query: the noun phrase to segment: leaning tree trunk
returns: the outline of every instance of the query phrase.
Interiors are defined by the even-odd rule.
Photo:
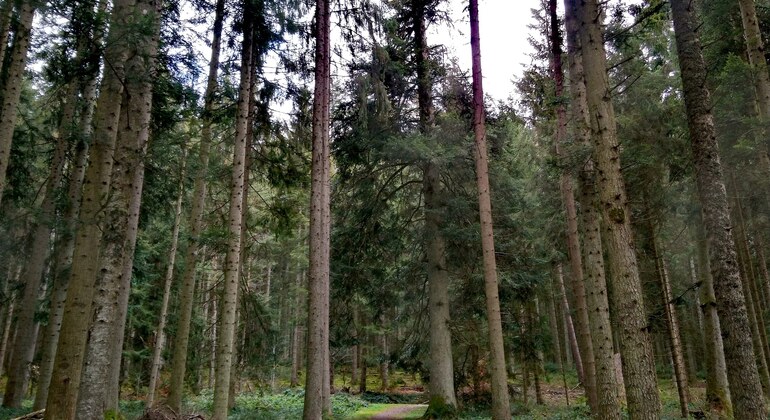
[[[185,266],[182,276],[179,297],[178,317],[174,339],[170,383],[170,391],[167,401],[168,406],[177,412],[181,412],[182,397],[186,368],[195,286],[195,277],[203,228],[203,218],[206,195],[206,182],[212,133],[213,114],[215,101],[224,12],[224,0],[217,0],[212,34],[211,53],[202,117],[201,137],[197,156],[198,164],[195,175],[190,215],[190,234],[185,255]]]
[[[770,75],[766,61],[764,44],[756,11],[755,0],[738,0],[740,10],[744,36],[746,42],[748,62],[751,67],[757,106],[760,119],[766,124],[770,123]],[[768,130],[766,126],[762,133],[764,138],[760,148],[760,160],[765,177],[770,174],[770,139]],[[770,185],[767,184],[763,186],[770,192]]]
[[[174,275],[174,267],[176,259],[180,226],[182,214],[182,207],[184,195],[184,187],[186,160],[186,149],[181,156],[183,160],[178,189],[178,196],[175,204],[174,221],[171,240],[171,246],[169,251],[166,271],[163,286],[163,294],[158,323],[155,333],[155,340],[151,362],[150,376],[146,401],[146,407],[152,407],[155,399],[155,391],[157,386],[160,369],[162,351],[165,344],[165,331],[167,320],[168,305],[171,293],[171,288]]]
[[[697,240],[700,287],[699,298],[703,321],[704,346],[706,373],[706,400],[710,411],[716,415],[731,419],[733,414],[726,368],[721,330],[719,319],[717,312],[713,281],[709,267],[708,252],[705,235],[702,224],[699,223]]]
[[[7,73],[2,94],[2,105],[0,109],[0,203],[6,184],[6,173],[10,157],[10,153],[14,130],[16,125],[17,109],[20,99],[30,40],[31,28],[35,11],[35,2],[31,0],[23,0],[18,3],[18,14],[12,49],[8,64]],[[5,58],[0,56],[0,60]]]
[[[710,264],[723,340],[725,358],[735,418],[748,419],[762,419],[766,417],[763,395],[753,351],[749,322],[734,245],[727,197],[713,120],[711,98],[706,82],[707,71],[696,29],[695,20],[691,2],[686,0],[671,0],[672,12],[691,142],[698,194],[702,207],[702,217],[706,233]]]
[[[329,360],[328,333],[329,273],[328,268],[329,246],[328,235],[329,211],[328,190],[330,173],[329,146],[329,116],[331,79],[330,66],[330,0],[317,0],[316,8],[315,88],[313,106],[313,133],[309,240],[308,307],[306,388],[303,417],[306,420],[315,420],[331,414],[328,409],[329,395],[328,372]]]
[[[583,383],[590,408],[593,413],[599,413],[597,389],[596,384],[596,368],[594,351],[590,330],[589,314],[586,302],[586,291],[578,230],[578,220],[571,171],[566,166],[560,175],[560,193],[566,219],[566,228],[567,248],[571,272],[570,279],[575,305],[575,314],[577,337],[583,364]],[[554,150],[557,160],[564,162],[567,157],[564,148],[567,138],[567,117],[564,103],[561,99],[564,93],[564,87],[562,63],[562,40],[557,12],[557,0],[549,0],[550,40],[551,50],[550,58],[551,76],[554,82],[554,95],[557,99],[556,104],[556,113],[557,123],[554,141]]]
[[[126,62],[126,77],[124,85],[122,112],[118,127],[118,143],[114,156],[110,200],[107,205],[107,216],[104,227],[105,234],[101,242],[101,268],[93,298],[94,320],[89,335],[76,412],[78,418],[100,418],[111,412],[118,412],[119,376],[128,299],[130,290],[133,263],[138,227],[144,176],[144,162],[150,131],[153,79],[159,39],[160,21],[160,3],[153,0],[141,0],[136,3],[137,11],[146,17],[147,32],[142,39],[135,39],[131,59]]]
[[[246,17],[244,22],[241,69],[236,121],[228,223],[228,248],[225,264],[225,271],[217,341],[217,360],[215,372],[214,404],[212,419],[223,420],[227,419],[231,371],[233,361],[240,263],[243,214],[243,194],[246,172],[246,157],[247,145],[251,143],[247,136],[249,121],[252,70],[255,62],[253,47],[254,37],[253,20]],[[246,1],[244,13],[251,13],[251,8]]]
[[[671,349],[676,385],[679,397],[681,414],[683,418],[687,418],[689,414],[688,409],[689,399],[689,388],[685,366],[680,330],[669,277],[668,272],[657,235],[657,230],[651,219],[649,225],[650,239],[652,243],[652,253],[655,261],[658,280],[661,290],[662,302],[666,319],[666,323],[669,337],[669,344]]]
[[[427,412],[439,416],[456,411],[457,404],[455,396],[450,321],[449,278],[447,268],[445,250],[445,239],[442,232],[444,204],[441,198],[442,190],[439,167],[435,162],[427,161],[423,163],[423,187],[425,222],[424,226],[427,261],[428,292],[430,325],[429,334],[430,354],[429,361],[429,381],[430,400]],[[427,39],[426,4],[425,0],[414,0],[412,6],[415,43],[415,57],[417,69],[417,85],[420,125],[421,132],[427,135],[434,125],[434,110],[432,98],[432,81],[430,73],[430,59]]]
[[[567,339],[576,367],[577,375],[579,379],[583,377],[582,364],[582,360],[572,320],[571,312],[564,284],[563,271],[561,263],[556,263],[553,270],[553,275],[557,284],[558,288],[560,304],[562,308],[562,313],[564,314]]]
[[[478,0],[470,0],[470,17],[472,61],[473,95],[474,112],[473,117],[475,144],[473,148],[476,170],[482,242],[484,276],[490,352],[489,372],[492,391],[492,417],[497,420],[510,418],[510,409],[503,337],[496,266],[490,189],[488,175],[488,164],[481,62],[478,10]]]
[[[605,234],[603,238],[606,245],[610,271],[613,281],[613,307],[616,311],[620,329],[620,344],[629,413],[634,418],[658,418],[661,407],[657,386],[652,344],[644,304],[624,180],[621,173],[619,146],[608,78],[606,59],[600,22],[601,18],[596,0],[584,0],[577,7],[580,24],[580,38],[592,138],[594,143],[593,156],[596,164],[599,205],[604,223]]]
[[[99,259],[102,234],[101,224],[110,187],[118,120],[121,108],[125,65],[129,50],[128,40],[133,38],[127,35],[133,31],[129,19],[135,12],[134,4],[128,0],[117,0],[113,7],[110,30],[106,44],[105,57],[111,64],[110,69],[104,73],[95,112],[95,126],[91,144],[90,163],[85,175],[80,223],[75,243],[74,253],[60,335],[46,409],[46,419],[74,419],[89,326],[92,318],[92,300],[99,269]]]

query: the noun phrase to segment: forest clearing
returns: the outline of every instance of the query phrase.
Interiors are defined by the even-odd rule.
[[[770,399],[770,135],[770,0],[0,0],[0,327],[0,419],[90,420],[363,419],[767,419]],[[525,47],[531,52],[521,69],[510,61]],[[502,70],[511,77],[505,86],[484,75]]]

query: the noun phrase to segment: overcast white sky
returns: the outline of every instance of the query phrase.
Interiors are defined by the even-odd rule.
[[[505,99],[513,93],[513,80],[521,76],[524,66],[531,62],[529,55],[533,50],[527,40],[530,32],[528,25],[533,22],[531,9],[538,6],[539,0],[479,0],[479,14],[482,66],[485,93],[496,99]],[[444,44],[453,48],[461,66],[470,71],[471,56],[469,38],[470,29],[467,8],[468,0],[449,0],[452,19],[455,23],[454,30],[446,27],[436,28],[429,34],[429,44]]]

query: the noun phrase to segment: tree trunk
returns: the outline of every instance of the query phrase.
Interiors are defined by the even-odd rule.
[[[570,347],[576,367],[578,379],[582,381],[583,375],[581,354],[578,345],[575,332],[572,321],[571,313],[568,300],[566,294],[563,277],[563,273],[561,263],[557,263],[554,268],[554,276],[556,280],[560,296],[562,310],[564,314],[569,343]]]
[[[583,256],[587,296],[586,296],[595,362],[597,397],[598,408],[596,412],[597,417],[608,419],[618,419],[620,415],[620,406],[613,340],[613,330],[611,325],[601,235],[601,216],[598,210],[595,167],[593,159],[589,156],[579,171],[579,181],[580,189],[579,200],[581,207],[581,229],[583,240]],[[573,3],[565,2],[565,7],[571,7],[570,12],[565,14],[570,78],[571,108],[574,134],[578,143],[591,150],[591,144],[583,64],[580,52],[579,25]]]
[[[596,0],[584,0],[577,6],[578,16],[580,22],[581,52],[583,63],[592,138],[594,144],[593,155],[597,171],[598,199],[605,230],[604,240],[607,250],[613,290],[613,307],[617,312],[620,329],[620,343],[629,413],[634,419],[658,418],[661,407],[656,381],[656,374],[652,347],[644,304],[624,182],[620,167],[620,150],[617,137],[615,119],[608,79],[606,59],[601,28],[601,17]]]
[[[253,28],[253,20],[248,17],[244,19],[242,55],[239,95],[237,111],[228,223],[228,244],[226,260],[222,302],[217,339],[217,361],[215,373],[214,404],[212,419],[223,420],[227,419],[231,371],[233,360],[240,264],[243,215],[243,195],[246,173],[247,145],[251,143],[247,136],[249,122],[252,72],[255,60],[253,48],[254,35]],[[244,15],[249,16],[253,12],[247,1],[244,5]]]
[[[188,351],[195,287],[195,277],[198,260],[201,236],[203,232],[203,219],[206,197],[206,181],[208,169],[210,147],[212,140],[212,131],[214,104],[218,84],[217,79],[224,14],[224,0],[217,0],[212,33],[211,50],[203,112],[201,116],[202,122],[201,138],[197,158],[199,164],[194,176],[194,184],[190,214],[190,234],[185,255],[185,266],[182,276],[179,294],[178,318],[174,340],[170,384],[170,391],[167,402],[170,408],[177,412],[181,411]]]
[[[705,232],[701,224],[698,228],[698,236],[697,240],[699,276],[701,280],[701,284],[699,293],[700,309],[703,315],[704,350],[706,361],[706,400],[710,411],[718,416],[723,416],[730,419],[733,413],[726,368],[721,330],[714,291],[713,280],[711,276]]]
[[[482,77],[478,13],[478,0],[470,0],[470,14],[474,113],[473,120],[475,143],[473,148],[476,169],[483,256],[483,266],[490,351],[489,369],[492,392],[492,417],[497,420],[511,418],[505,361],[505,354],[499,301],[491,203],[488,170],[484,100]]]
[[[569,390],[566,379],[565,366],[565,361],[563,356],[566,352],[563,351],[564,348],[561,343],[558,325],[559,321],[556,315],[556,297],[555,292],[556,288],[552,281],[551,286],[551,292],[549,295],[549,309],[550,313],[553,345],[556,348],[554,353],[557,365],[561,374],[565,397],[565,402],[568,407],[570,405],[569,394]]]
[[[155,332],[155,340],[151,362],[151,367],[147,398],[146,399],[146,407],[152,407],[155,399],[155,394],[160,370],[162,350],[165,344],[165,329],[167,321],[167,317],[168,305],[171,293],[171,287],[174,275],[174,266],[177,254],[178,240],[182,214],[182,207],[184,195],[185,165],[186,167],[186,149],[182,154],[183,164],[180,174],[177,200],[175,205],[174,222],[172,231],[171,246],[169,252],[166,271],[163,286],[163,294],[157,328]]]
[[[93,39],[86,39],[86,33],[81,34],[78,41],[77,66],[82,73],[69,83],[78,88],[71,91],[71,100],[79,104],[79,117],[70,121],[62,119],[62,132],[67,134],[68,140],[74,143],[74,157],[69,166],[69,175],[66,201],[62,217],[64,225],[57,230],[57,243],[55,247],[50,308],[41,358],[38,385],[33,410],[44,409],[48,396],[48,391],[53,371],[66,298],[75,242],[75,235],[80,209],[83,183],[87,164],[90,140],[92,133],[92,123],[97,91],[97,78],[102,55],[87,50],[94,42],[101,47],[104,30],[103,26],[95,26],[93,30]],[[98,12],[103,12],[108,2],[101,0],[98,5]],[[93,10],[93,4],[88,2],[91,6],[88,10]],[[83,7],[90,7],[84,3]]]
[[[711,110],[712,104],[706,82],[706,66],[702,55],[700,42],[695,31],[695,21],[691,2],[683,0],[672,0],[671,4],[689,128],[699,198],[702,206],[702,218],[706,233],[710,265],[714,286],[717,310],[724,340],[724,353],[735,417],[743,419],[760,419],[766,416],[757,366],[754,358],[748,314],[737,263],[735,247],[733,242],[729,209]]]
[[[20,99],[30,40],[31,28],[35,11],[35,2],[28,0],[23,0],[18,3],[18,16],[12,48],[11,55],[8,62],[7,74],[2,94],[2,106],[0,110],[0,203],[6,184],[6,173],[10,157],[10,153],[16,121],[18,104]]]
[[[0,75],[3,72],[5,64],[5,58],[7,51],[8,42],[11,35],[11,27],[15,2],[11,0],[5,0],[0,11]]]
[[[115,147],[118,122],[122,101],[124,69],[129,47],[126,42],[132,29],[129,19],[135,12],[133,4],[125,0],[117,0],[113,7],[110,29],[105,51],[106,60],[111,63],[111,70],[104,73],[95,112],[95,124],[91,147],[90,162],[84,178],[84,186],[79,228],[75,242],[74,254],[59,340],[47,403],[46,420],[74,418],[89,326],[92,318],[92,301],[99,265],[100,246],[102,237],[101,224],[110,187],[113,162],[112,152]]]
[[[100,418],[111,412],[118,412],[120,369],[135,247],[137,236],[144,177],[144,162],[150,131],[153,79],[160,32],[160,3],[153,0],[141,0],[136,3],[137,12],[148,17],[146,23],[149,30],[142,39],[133,39],[132,58],[126,62],[127,77],[124,84],[122,112],[118,127],[118,144],[115,150],[111,181],[111,199],[107,205],[107,216],[101,246],[101,267],[93,299],[94,321],[90,330],[77,407],[77,418]]]
[[[678,318],[676,314],[676,308],[674,304],[669,276],[657,235],[657,231],[651,220],[650,222],[650,230],[652,245],[652,251],[656,266],[658,279],[660,284],[664,310],[668,332],[671,351],[672,363],[674,370],[675,380],[679,398],[681,414],[683,418],[689,417],[688,406],[690,400],[688,384]]]
[[[583,382],[589,406],[592,412],[599,414],[597,387],[595,356],[591,337],[589,316],[586,300],[586,292],[578,231],[578,223],[572,179],[572,175],[569,170],[563,170],[560,176],[560,192],[566,218],[566,228],[567,248],[571,272],[570,279],[575,305],[575,315],[577,334],[577,341],[580,349],[583,372]],[[557,12],[557,0],[549,0],[550,43],[551,47],[550,62],[551,74],[555,87],[554,96],[561,99],[564,94],[564,87],[562,63],[562,40]],[[567,157],[562,144],[567,142],[567,117],[564,102],[557,98],[556,105],[556,113],[557,123],[554,144],[554,150],[557,160],[564,161]]]
[[[329,141],[331,72],[330,65],[330,7],[329,0],[320,0],[316,2],[315,16],[316,20],[315,79],[315,87],[313,109],[311,188],[309,240],[308,307],[306,388],[303,417],[306,420],[315,420],[330,415],[328,373],[329,360],[328,331],[329,261],[329,233],[328,226],[330,214],[328,194],[330,172]]]
[[[444,207],[439,167],[433,161],[427,161],[422,164],[425,223],[424,227],[426,244],[429,312],[430,327],[429,332],[430,355],[429,360],[429,389],[431,398],[427,412],[439,415],[454,412],[457,406],[454,388],[453,366],[450,323],[449,297],[448,293],[449,279],[446,265],[445,246],[445,239],[442,232]],[[427,135],[434,127],[434,110],[432,96],[432,80],[430,72],[430,59],[427,39],[426,4],[425,0],[412,0],[415,55],[417,71],[417,85],[420,125],[420,131]]]
[[[35,318],[40,292],[40,286],[50,251],[50,242],[54,224],[56,200],[60,187],[68,146],[66,131],[62,131],[60,136],[57,140],[50,166],[50,172],[45,185],[45,191],[38,218],[31,228],[32,234],[32,242],[28,258],[25,263],[20,280],[24,286],[17,326],[19,333],[15,338],[9,374],[3,401],[3,406],[18,408],[26,394],[37,339],[38,323]],[[68,122],[74,120],[76,94],[72,94],[63,109],[62,120]]]

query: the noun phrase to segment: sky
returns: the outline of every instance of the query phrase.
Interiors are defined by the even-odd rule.
[[[533,50],[528,41],[530,30],[527,26],[533,22],[531,9],[538,6],[539,0],[479,0],[479,21],[483,80],[485,93],[498,100],[504,100],[513,94],[514,87],[512,81],[522,75],[524,67],[532,61],[529,55]],[[446,26],[433,28],[429,35],[429,44],[446,44],[458,59],[461,67],[470,73],[471,62],[469,21],[467,9],[468,0],[449,0],[451,17],[455,23],[453,29]]]

